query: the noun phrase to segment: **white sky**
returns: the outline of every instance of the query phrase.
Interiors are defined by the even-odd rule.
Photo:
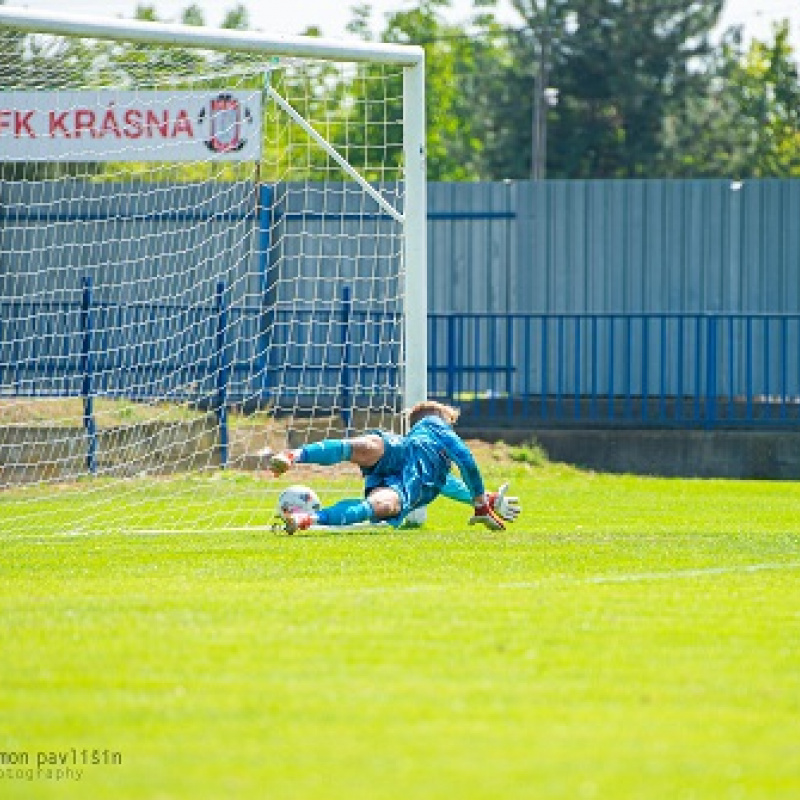
[[[274,34],[299,34],[312,24],[320,27],[324,36],[331,38],[348,37],[345,27],[352,17],[350,10],[355,1],[343,0],[242,0],[249,12],[251,28]],[[185,8],[194,3],[203,9],[206,24],[215,26],[221,23],[227,11],[238,5],[236,0],[124,0],[12,0],[6,0],[7,6],[23,6],[31,9],[78,14],[132,17],[138,4],[154,6],[160,19],[167,21],[178,21],[181,13]],[[770,36],[771,26],[774,21],[786,18],[790,20],[795,49],[800,51],[800,0],[727,0],[722,28],[735,24],[744,24],[747,35],[764,39]],[[383,13],[415,7],[415,0],[367,0],[373,9],[373,18],[383,23]],[[452,0],[448,16],[452,21],[461,22],[469,18],[472,6],[471,0]],[[499,0],[498,11],[503,21],[512,22],[518,20],[508,0]]]

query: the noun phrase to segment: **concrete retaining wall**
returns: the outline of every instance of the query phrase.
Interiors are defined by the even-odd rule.
[[[493,430],[488,438],[514,444],[529,442],[534,439],[544,448],[550,459],[597,471],[679,477],[787,480],[800,480],[800,431],[738,431],[632,430],[582,430],[524,429]],[[459,428],[459,432],[466,437],[487,438],[486,432]]]
[[[521,427],[490,430],[458,426],[462,437],[519,444],[535,441],[545,449],[550,459],[597,471],[678,477],[800,480],[800,431],[731,431],[534,429]],[[219,466],[218,431],[212,418],[177,424],[149,423],[98,431],[97,470],[99,475],[130,476],[142,473],[163,474]],[[0,486],[33,482],[74,480],[87,475],[85,431],[77,428],[30,426],[0,427]],[[292,446],[325,436],[339,436],[345,433],[331,427],[288,432]],[[252,451],[254,442],[241,443],[238,448],[234,442],[230,466],[235,469],[263,469],[263,464],[252,463],[242,448],[246,443]]]

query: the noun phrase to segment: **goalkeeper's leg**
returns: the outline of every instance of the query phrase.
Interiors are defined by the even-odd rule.
[[[372,492],[368,499],[344,499],[313,514],[292,512],[283,515],[284,526],[287,533],[292,534],[299,530],[304,530],[316,524],[326,526],[346,526],[366,522],[376,523],[397,516],[400,512],[400,500],[396,492],[389,488],[382,488]]]
[[[294,465],[303,463],[330,466],[344,462],[350,462],[362,467],[373,467],[380,459],[384,452],[384,441],[381,436],[374,434],[349,439],[328,439],[305,445],[300,448],[281,451],[270,456],[269,464],[271,471],[276,475],[282,475]]]

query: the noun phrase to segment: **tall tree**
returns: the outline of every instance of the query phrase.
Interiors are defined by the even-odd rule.
[[[523,24],[508,37],[512,57],[507,79],[512,88],[510,104],[499,105],[496,114],[518,121],[498,142],[503,150],[492,155],[504,177],[527,177],[530,173],[533,147],[532,124],[536,102],[547,117],[547,175],[554,177],[628,177],[663,174],[664,119],[689,96],[699,90],[704,76],[692,66],[710,53],[709,34],[717,22],[724,1],[662,0],[511,0]],[[541,102],[544,90],[551,88],[558,91],[558,105],[552,106]],[[546,79],[536,87],[536,74]]]

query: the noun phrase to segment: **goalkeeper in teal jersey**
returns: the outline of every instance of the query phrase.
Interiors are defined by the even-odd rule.
[[[486,492],[480,471],[470,450],[452,428],[459,414],[456,409],[438,402],[426,401],[413,406],[409,416],[410,431],[404,436],[377,430],[351,439],[330,439],[274,454],[269,461],[272,472],[279,476],[296,464],[332,465],[348,461],[359,466],[365,481],[365,498],[341,501],[314,514],[290,512],[282,516],[288,533],[316,524],[338,526],[367,522],[387,522],[398,527],[414,509],[426,506],[441,494],[455,500],[472,505],[473,513],[469,524],[481,524],[493,530],[505,529],[503,520],[514,521],[520,513],[519,499],[506,496],[507,484],[497,492]],[[452,463],[460,469],[461,480],[450,472]]]

